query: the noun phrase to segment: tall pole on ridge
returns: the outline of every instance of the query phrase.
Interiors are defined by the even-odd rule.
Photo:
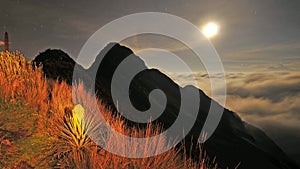
[[[5,32],[4,43],[4,47],[5,51],[9,51],[9,41],[8,34],[9,33]]]

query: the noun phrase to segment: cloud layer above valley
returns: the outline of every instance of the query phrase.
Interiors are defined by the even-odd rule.
[[[293,140],[294,144],[299,144],[300,140],[300,73],[296,72],[268,72],[264,73],[227,73],[226,78],[227,90],[226,103],[225,107],[235,112],[240,115],[242,119],[265,130],[280,146],[288,152],[299,151],[290,143],[286,143],[286,140]],[[196,85],[209,95],[211,93],[210,89],[209,75],[202,73],[198,73],[193,75],[181,74],[173,74],[172,78],[182,86],[188,85],[189,84]],[[192,81],[192,75],[196,79],[197,83]],[[210,78],[218,78],[218,75],[214,75]]]

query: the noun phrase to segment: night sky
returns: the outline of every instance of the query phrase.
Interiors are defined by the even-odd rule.
[[[2,49],[4,39],[4,31],[9,33],[11,50],[19,50],[30,59],[49,48],[59,48],[68,53],[71,57],[76,58],[82,46],[93,33],[109,22],[122,16],[139,12],[163,12],[179,16],[189,21],[200,28],[206,23],[212,21],[218,23],[220,30],[219,34],[211,40],[222,60],[227,74],[228,96],[227,107],[239,113],[243,119],[265,130],[288,154],[294,158],[300,157],[300,148],[297,148],[300,143],[300,73],[300,0],[251,0],[247,1],[237,0],[204,1],[200,0],[153,0],[149,1],[135,0],[126,1],[122,0],[102,1],[98,0],[90,1],[78,1],[56,0],[49,1],[31,0],[5,0],[0,2],[0,32],[3,36],[0,40],[0,44]],[[144,36],[122,42],[134,50],[157,42],[155,38]],[[178,76],[182,84],[189,84],[185,79],[186,75],[182,72],[173,68],[173,72]],[[164,47],[172,44],[165,40],[163,44],[155,45]],[[204,81],[206,77],[199,74],[199,79]],[[210,92],[204,84],[203,91]],[[149,67],[153,63],[147,63]],[[157,60],[163,59],[158,56]]]
[[[32,58],[42,51],[48,48],[61,48],[73,57],[77,56],[82,46],[91,35],[102,26],[113,20],[126,15],[139,12],[165,12],[179,16],[187,20],[200,27],[205,23],[209,21],[214,21],[220,24],[220,31],[219,36],[211,40],[224,62],[226,70],[231,71],[239,71],[242,69],[249,71],[253,71],[265,69],[299,70],[300,36],[300,1],[296,0],[285,1],[281,0],[269,0],[265,1],[255,0],[248,1],[232,0],[210,1],[192,0],[144,1],[139,0],[131,1],[126,1],[122,0],[116,1],[75,1],[57,0],[45,2],[46,1],[30,0],[26,1],[18,0],[5,0],[1,2],[0,11],[1,11],[0,20],[0,32],[8,31],[10,36],[12,49],[19,49],[27,56]]]

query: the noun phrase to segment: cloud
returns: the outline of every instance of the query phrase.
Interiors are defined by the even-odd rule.
[[[240,53],[247,54],[252,54],[264,52],[284,51],[293,50],[300,50],[300,43],[296,42],[298,43],[294,43],[278,44],[274,44],[266,46],[261,46],[248,49],[240,51],[242,52]]]
[[[71,30],[76,30],[83,33],[84,34],[91,34],[95,32],[100,26],[97,24],[90,21],[87,21],[87,19],[83,20],[82,18],[81,20],[77,18],[78,19],[72,18],[70,17],[68,21],[67,19],[67,26],[69,26]]]
[[[270,71],[280,71],[284,70],[285,71],[289,70],[289,68],[283,64],[277,64],[279,65],[269,66],[268,69]]]
[[[273,54],[284,52],[295,51],[299,51],[300,49],[300,43],[298,42],[294,42],[292,43],[283,43],[273,44],[265,46],[254,46],[250,48],[246,49],[242,49],[238,51],[233,52],[225,53],[225,55],[233,57],[236,57],[237,59],[246,60],[253,59],[253,57],[260,57],[262,53],[269,53],[275,55]],[[247,56],[242,58],[241,57],[241,56]]]
[[[271,73],[257,73],[245,74],[239,78],[234,80],[232,79],[228,79],[227,87],[228,89],[228,95],[234,95],[239,96],[242,98],[246,98],[251,97],[270,100],[273,103],[280,102],[288,97],[292,97],[299,96],[300,92],[300,73],[292,73],[276,72]]]
[[[255,123],[266,118],[273,116],[274,119],[280,117],[278,120],[283,120],[289,118],[293,118],[298,119],[300,125],[300,73],[296,72],[270,72],[266,73],[226,73],[227,97],[226,107],[235,111],[244,117]],[[191,84],[199,87],[210,96],[211,91],[210,86],[210,78],[218,78],[219,74],[215,74],[210,77],[204,73],[199,73],[192,75],[181,73],[183,74],[173,74],[172,78],[182,86]],[[197,82],[191,80],[193,76]],[[222,89],[218,88],[216,93],[222,93],[217,91]],[[256,119],[248,119],[251,117]]]
[[[225,69],[231,71],[242,71],[240,70],[249,71],[255,72],[259,71],[263,72],[264,71],[300,71],[299,66],[298,67],[300,61],[299,58],[300,44],[297,40],[293,42],[271,43],[259,44],[250,46],[247,48],[242,48],[233,50],[226,52],[221,53]]]
[[[226,76],[227,90],[226,103],[225,107],[239,114],[239,115],[243,120],[263,129],[279,146],[289,154],[298,153],[300,152],[298,145],[300,141],[300,84],[300,72],[263,72],[259,73],[227,73]],[[204,73],[196,73],[194,76],[198,83],[198,85],[206,94],[210,95],[211,91],[210,87],[209,76]],[[193,75],[183,74],[173,74],[173,78],[182,86],[190,84],[197,85],[191,80]],[[210,78],[218,78],[218,75],[214,75]]]

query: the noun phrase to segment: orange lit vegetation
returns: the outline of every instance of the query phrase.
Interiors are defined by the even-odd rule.
[[[72,87],[63,82],[60,83],[45,79],[41,68],[27,61],[24,56],[19,53],[0,52],[0,57],[0,168],[9,168],[20,165],[30,165],[39,168],[76,168],[81,169],[90,168],[92,169],[105,168],[189,168],[199,169],[218,168],[213,160],[209,160],[203,151],[201,151],[200,158],[197,163],[181,155],[178,150],[174,148],[160,155],[147,158],[136,159],[121,157],[106,151],[94,142],[89,136],[94,134],[98,136],[97,141],[107,147],[113,147],[120,152],[133,151],[122,145],[116,145],[110,132],[107,130],[106,125],[94,118],[98,114],[98,108],[106,120],[106,123],[119,132],[134,137],[146,137],[160,133],[161,129],[159,126],[149,126],[144,130],[137,128],[128,128],[119,116],[114,115],[102,105],[101,101],[93,98],[90,92],[86,91],[82,83]],[[157,139],[155,145],[144,145],[132,144],[134,153],[139,151],[146,152],[149,147],[161,148],[167,144],[167,140],[162,137]],[[75,96],[72,99],[72,88]]]
[[[46,112],[47,108],[48,97],[47,86],[47,81],[43,78],[43,74],[41,68],[37,68],[37,66],[33,66],[30,62],[27,62],[25,57],[17,51],[16,53],[1,52],[0,57],[0,94],[2,100],[4,101],[14,103],[18,101],[23,103],[27,106],[31,108],[35,109],[35,111]]]

